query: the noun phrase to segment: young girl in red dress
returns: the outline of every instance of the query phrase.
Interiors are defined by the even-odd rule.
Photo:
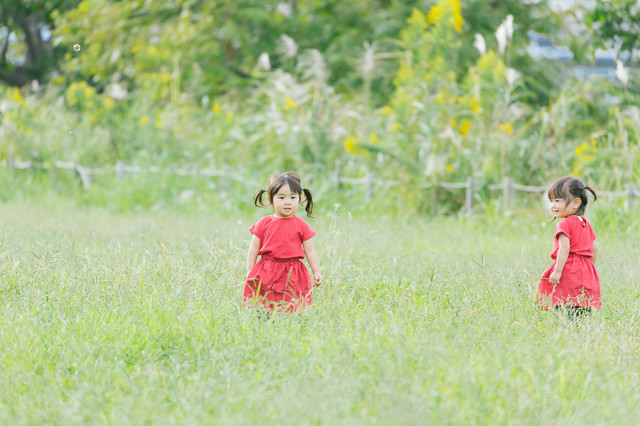
[[[322,283],[318,257],[311,238],[316,234],[305,221],[295,215],[300,205],[304,205],[307,216],[313,216],[313,202],[310,190],[301,186],[300,177],[295,173],[290,172],[272,176],[268,190],[258,190],[253,203],[258,207],[265,206],[263,199],[265,192],[268,197],[268,202],[274,210],[273,214],[262,218],[248,230],[253,234],[247,258],[247,267],[248,271],[243,295],[245,302],[254,302],[268,312],[279,311],[296,311],[308,307],[312,301],[312,280],[306,266],[301,260],[306,257],[313,274],[313,284],[318,285]]]
[[[566,309],[570,320],[590,312],[592,308],[601,308],[601,302],[599,277],[595,267],[597,249],[594,241],[596,236],[590,224],[583,216],[588,202],[587,191],[593,195],[593,200],[597,198],[595,190],[576,178],[567,176],[559,179],[553,183],[548,191],[551,213],[561,221],[555,227],[552,256],[554,263],[543,274],[538,285],[542,309],[548,310],[549,306]]]

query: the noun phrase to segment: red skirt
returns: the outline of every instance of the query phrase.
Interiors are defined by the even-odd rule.
[[[548,268],[544,272],[538,284],[538,291],[540,295],[540,301],[542,308],[546,310],[551,306],[562,305],[601,308],[601,301],[599,277],[595,266],[590,258],[585,256],[570,254],[564,267],[559,283],[556,285],[550,283],[549,278],[555,267],[555,262]]]
[[[275,310],[292,311],[303,309],[312,304],[312,283],[310,274],[304,263],[298,258],[288,258],[284,259],[267,256],[262,256],[247,276],[243,294],[245,301],[259,304],[266,310],[270,312]]]

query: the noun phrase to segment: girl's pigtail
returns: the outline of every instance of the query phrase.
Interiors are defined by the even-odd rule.
[[[586,190],[587,190],[592,193],[593,197],[593,201],[597,200],[597,195],[594,188],[589,185],[585,185],[583,191]]]
[[[308,188],[303,188],[303,192],[305,197],[305,210],[307,214],[307,216],[313,216],[313,211],[314,205],[313,203],[311,190],[307,189]]]
[[[254,203],[256,207],[264,207],[265,205],[263,199],[263,195],[268,192],[267,191],[263,189],[259,189],[261,190],[258,190],[255,196]]]

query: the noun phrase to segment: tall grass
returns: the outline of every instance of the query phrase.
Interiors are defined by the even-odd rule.
[[[598,229],[601,256],[599,264],[605,308],[583,321],[573,323],[558,314],[540,312],[531,301],[537,278],[550,261],[552,224],[537,214],[514,215],[502,221],[415,218],[391,219],[326,214],[312,221],[326,282],[314,292],[314,307],[304,315],[283,315],[266,322],[241,305],[241,292],[249,226],[261,212],[236,217],[168,212],[116,213],[96,208],[79,210],[58,200],[46,206],[15,202],[0,207],[0,424],[164,423],[276,423],[280,424],[421,423],[549,423],[572,424],[633,423],[640,415],[639,283],[635,276],[640,249],[637,228],[624,235],[612,228]]]

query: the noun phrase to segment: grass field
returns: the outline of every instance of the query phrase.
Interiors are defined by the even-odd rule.
[[[537,278],[549,263],[553,225],[543,217],[516,216],[486,225],[479,218],[466,221],[456,218],[391,220],[324,216],[309,221],[319,233],[315,240],[326,283],[315,291],[313,308],[304,315],[283,315],[266,322],[242,306],[241,295],[250,226],[256,217],[239,219],[173,212],[115,213],[60,204],[51,210],[25,203],[0,204],[0,424],[197,424],[635,424],[640,417],[640,235],[599,230],[599,262],[604,308],[585,320],[572,323],[560,315],[538,311],[532,300]]]

